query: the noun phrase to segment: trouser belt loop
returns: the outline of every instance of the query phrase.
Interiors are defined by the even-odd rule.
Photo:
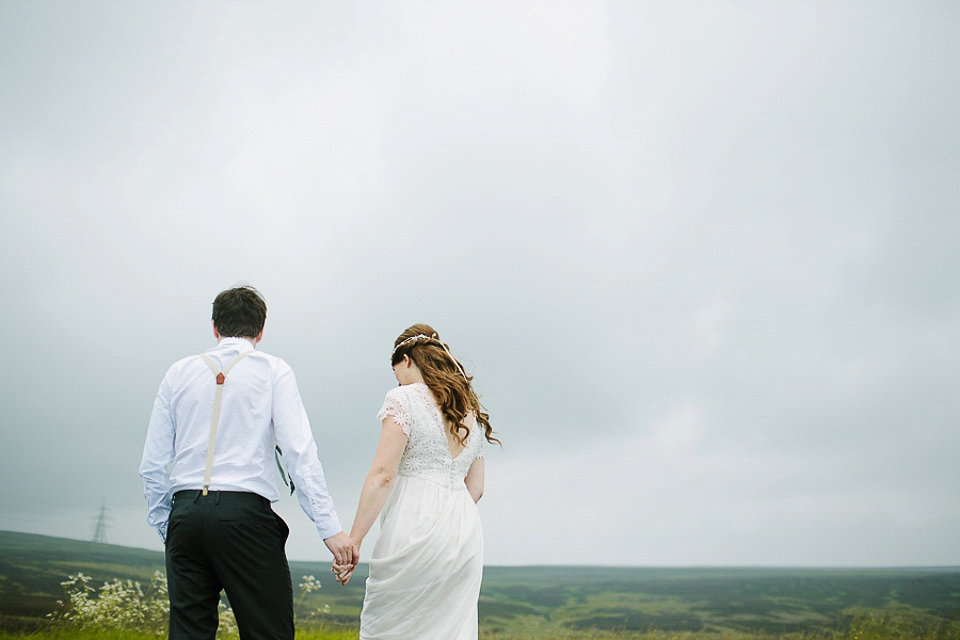
[[[219,492],[216,492],[215,504],[218,505],[220,504],[220,501],[222,493],[222,492],[217,491]]]
[[[203,494],[199,491],[197,491],[194,499],[195,504],[199,499],[199,497]]]

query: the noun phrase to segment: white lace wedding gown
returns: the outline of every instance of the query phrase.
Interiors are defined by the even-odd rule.
[[[450,456],[442,415],[428,387],[420,382],[395,388],[388,392],[378,419],[391,415],[409,437],[400,463],[396,482],[382,511],[380,536],[372,552],[360,625],[360,640],[476,640],[478,633],[477,605],[481,586],[483,542],[478,510],[463,481],[472,463],[483,454],[483,430],[473,422],[463,450],[455,459]]]

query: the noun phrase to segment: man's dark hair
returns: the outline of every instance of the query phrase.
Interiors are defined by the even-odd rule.
[[[256,338],[263,329],[266,317],[266,304],[257,290],[249,286],[242,286],[223,291],[217,295],[213,303],[213,311],[212,318],[218,333],[221,337],[233,337]]]

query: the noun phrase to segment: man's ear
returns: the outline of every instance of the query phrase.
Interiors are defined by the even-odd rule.
[[[213,333],[216,339],[219,340],[220,338],[220,336],[216,326],[214,322],[213,324]]]
[[[256,336],[255,340],[255,344],[260,342],[262,339],[264,333],[264,329],[262,328],[258,335]]]

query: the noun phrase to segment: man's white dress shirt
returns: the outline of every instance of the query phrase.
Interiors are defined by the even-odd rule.
[[[279,499],[275,478],[274,445],[278,444],[283,452],[283,460],[292,479],[302,508],[315,524],[323,540],[336,535],[342,528],[327,488],[316,445],[291,367],[280,358],[255,350],[251,342],[243,338],[225,338],[206,352],[223,370],[240,352],[253,351],[238,362],[227,375],[224,385],[209,490],[253,492],[275,502]],[[178,361],[169,369],[161,383],[150,420],[140,470],[148,506],[148,524],[157,528],[165,541],[173,493],[181,490],[202,489],[205,470],[216,384],[215,375],[201,357],[194,355]]]

